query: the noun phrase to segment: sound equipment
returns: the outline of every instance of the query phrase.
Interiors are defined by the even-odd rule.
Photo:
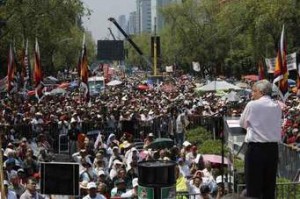
[[[61,163],[57,162],[53,163],[52,162],[50,163],[41,163],[41,167],[40,169],[41,175],[40,186],[40,190],[42,194],[61,195],[67,195],[78,196],[79,194],[79,164],[75,163],[67,163],[63,162]]]
[[[97,59],[100,60],[124,60],[125,58],[124,48],[124,44],[123,40],[98,40],[97,45]]]

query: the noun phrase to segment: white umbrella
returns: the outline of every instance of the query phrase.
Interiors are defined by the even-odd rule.
[[[117,80],[113,80],[109,82],[105,85],[110,86],[114,86],[122,84],[124,82]]]
[[[232,84],[229,83],[225,81],[213,81],[211,82],[206,85],[199,88],[197,89],[200,91],[208,91],[225,90],[241,90],[241,88]]]
[[[239,82],[235,84],[237,86],[241,88],[250,88],[250,85],[244,82]]]
[[[240,96],[236,93],[238,92],[232,91],[230,93],[225,96],[225,98],[229,101],[233,102],[236,101],[240,101],[241,100]]]

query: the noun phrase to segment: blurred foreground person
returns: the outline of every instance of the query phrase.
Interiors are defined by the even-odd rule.
[[[245,176],[247,193],[247,197],[267,199],[274,199],[275,197],[276,176],[278,160],[278,143],[281,139],[281,126],[282,112],[279,104],[271,99],[272,89],[272,84],[266,80],[260,80],[255,83],[252,88],[252,100],[246,106],[240,118],[240,125],[247,130],[245,141],[249,144],[245,156]]]

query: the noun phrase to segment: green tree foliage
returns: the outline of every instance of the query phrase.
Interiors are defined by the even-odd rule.
[[[146,33],[138,36],[131,36],[131,39],[138,47],[143,53],[145,58],[149,60],[149,62],[152,62],[151,58],[151,54],[150,50],[151,46],[151,35]],[[146,69],[148,68],[148,70],[150,66],[147,65],[147,63],[142,57],[134,48],[129,42],[126,42],[125,45],[126,50],[127,48],[128,56],[126,61],[128,65],[142,66],[141,67],[141,68]]]
[[[221,150],[222,144],[220,139],[214,140],[213,139],[212,132],[209,132],[205,129],[201,127],[196,128],[192,129],[191,129],[187,132],[186,136],[186,140],[187,140],[193,144],[195,144],[198,148],[199,153],[204,154],[216,154],[221,155]],[[228,151],[227,147],[225,147],[225,153],[229,152]]]
[[[19,56],[24,45],[25,40],[28,39],[30,48],[29,51],[31,57],[33,56],[35,41],[36,37],[38,39],[40,48],[42,65],[44,71],[47,75],[53,73],[59,69],[68,69],[75,68],[77,63],[82,44],[82,40],[84,32],[84,28],[82,26],[81,18],[86,15],[88,15],[90,11],[84,7],[82,1],[78,0],[9,0],[4,6],[0,7],[1,11],[1,16],[0,17],[6,21],[6,26],[4,27],[0,36],[0,41],[1,65],[5,65],[8,48],[9,43],[14,43],[18,56]],[[87,35],[88,56],[89,54],[91,60],[94,55],[95,45],[90,35]]]
[[[283,25],[285,25],[287,39],[288,53],[299,52],[300,42],[300,26],[296,25],[300,23],[300,2],[293,0],[235,0],[220,4],[219,0],[187,0],[180,4],[172,4],[160,10],[165,20],[165,24],[164,29],[159,32],[161,39],[162,63],[164,66],[176,63],[181,69],[190,70],[192,61],[199,61],[202,70],[211,75],[222,74],[229,76],[234,75],[238,77],[242,74],[251,73],[257,73],[257,61],[261,58],[272,57],[276,56],[277,45]],[[143,42],[148,45],[150,40],[150,35],[147,39],[143,34]]]

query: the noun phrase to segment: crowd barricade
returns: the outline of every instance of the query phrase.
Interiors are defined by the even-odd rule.
[[[278,176],[281,177],[286,178],[293,181],[297,181],[300,182],[299,174],[300,162],[300,152],[296,150],[295,150],[287,145],[282,143],[283,144],[279,144],[279,157],[278,172]]]
[[[143,141],[142,139],[141,132],[144,132],[144,136],[151,132],[157,137],[169,137],[167,131],[169,123],[167,122],[170,118],[166,116],[158,117],[150,121],[127,121],[127,125],[121,125],[121,129],[115,128],[115,129],[108,127],[103,122],[87,121],[82,121],[81,132],[86,134],[88,131],[99,130],[107,136],[111,133],[116,133],[120,136],[126,131],[133,135],[133,139]],[[295,177],[296,173],[300,167],[300,152],[293,149],[284,144],[279,144],[279,155],[278,176],[293,180]],[[223,118],[218,116],[212,117],[205,117],[198,115],[189,115],[188,119],[189,121],[188,129],[191,129],[200,126],[206,129],[207,131],[212,132],[212,136],[216,139],[219,138],[223,129]],[[67,135],[60,136],[58,125],[57,123],[49,123],[43,125],[44,132],[48,138],[55,152],[58,152],[64,149],[65,150],[67,146],[61,146],[62,141],[66,144]],[[4,125],[0,126],[4,134],[12,134],[11,129],[15,129],[13,133],[16,140],[20,139],[24,137],[31,140],[35,138],[38,133],[33,131],[32,125],[29,123],[22,123],[12,126]],[[226,138],[226,132],[225,134],[225,140]]]
[[[276,199],[296,199],[300,198],[300,182],[287,182],[283,183],[276,183],[276,187],[275,196]],[[246,185],[244,184],[239,184],[237,187],[237,191],[240,195],[242,192],[246,187]]]

